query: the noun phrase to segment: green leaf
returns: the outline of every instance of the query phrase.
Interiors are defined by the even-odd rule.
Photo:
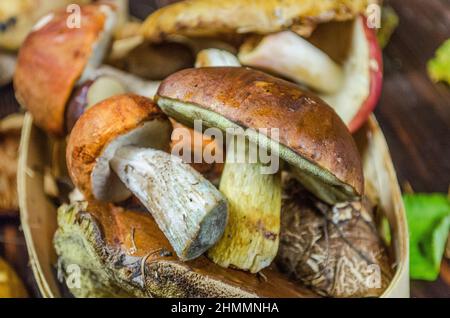
[[[438,278],[440,266],[450,228],[450,202],[447,196],[440,194],[415,194],[413,195],[404,195],[403,199],[405,204],[407,215],[410,237],[410,274],[411,278],[433,281]]]
[[[442,45],[436,52],[435,57],[429,61],[427,66],[429,75],[431,79],[435,82],[443,81],[448,83],[446,84],[450,84],[450,39],[447,39]]]

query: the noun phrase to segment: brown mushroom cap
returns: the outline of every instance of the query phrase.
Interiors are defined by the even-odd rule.
[[[181,35],[189,37],[207,37],[233,33],[234,34],[254,33],[265,34],[275,32],[289,28],[301,34],[308,34],[311,26],[317,23],[335,20],[339,21],[347,20],[364,11],[370,2],[369,0],[311,0],[307,1],[291,0],[192,0],[180,2],[161,8],[148,17],[142,28],[142,32],[146,38],[152,41],[161,41],[172,35]]]
[[[70,14],[63,10],[52,13],[39,22],[32,33],[26,39],[19,53],[17,66],[14,78],[16,96],[21,105],[30,111],[36,124],[51,134],[60,135],[64,134],[64,117],[65,107],[74,87],[92,58],[93,52],[105,29],[112,7],[102,4],[92,5],[81,6],[81,28],[71,28],[67,25]]]
[[[216,127],[224,130],[237,127],[257,129],[266,128],[279,128],[279,150],[273,147],[274,141],[260,133],[248,134],[249,139],[279,154],[281,158],[289,164],[305,187],[322,199],[330,203],[355,197],[363,193],[363,173],[359,154],[353,139],[345,125],[330,106],[317,97],[300,89],[297,85],[261,72],[244,68],[228,67],[204,68],[183,70],[170,76],[163,81],[156,96],[157,103],[166,114],[187,125],[192,125],[194,119],[202,119],[205,126]]]
[[[126,94],[109,98],[89,108],[80,118],[75,125],[70,136],[67,148],[66,156],[69,173],[73,182],[88,199],[96,199],[105,201],[116,202],[126,199],[130,194],[115,174],[110,171],[109,161],[120,146],[133,145],[164,150],[169,148],[172,128],[170,121],[150,99],[132,94]]]

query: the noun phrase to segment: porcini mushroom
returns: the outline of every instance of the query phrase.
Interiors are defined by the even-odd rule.
[[[113,95],[122,93],[124,89],[132,92],[136,86],[140,94],[145,90],[150,96],[155,90],[154,82],[147,82],[137,77],[116,70],[110,67],[102,67],[101,64],[108,50],[113,31],[116,24],[116,15],[114,7],[105,3],[81,6],[81,24],[79,28],[70,28],[67,24],[68,14],[65,10],[53,12],[40,20],[26,39],[20,50],[14,77],[14,84],[16,96],[19,103],[31,113],[36,125],[53,135],[62,136],[66,130],[66,115],[70,118],[69,122],[73,122],[91,102],[82,99],[88,95],[83,95],[83,90],[94,90],[93,95],[107,97],[106,91]],[[90,85],[104,75],[114,80],[104,81],[99,85]],[[74,108],[76,116],[71,113]],[[124,88],[117,89],[120,85]]]
[[[156,97],[158,105],[170,116],[187,125],[192,124],[194,119],[202,119],[205,127],[215,127],[225,131],[229,128],[252,128],[244,133],[249,143],[269,150],[289,164],[296,175],[309,190],[320,198],[328,202],[334,202],[359,196],[363,190],[362,166],[354,142],[345,126],[332,109],[315,96],[304,92],[296,85],[261,72],[237,67],[220,67],[183,70],[172,75],[162,82]],[[280,226],[281,190],[279,170],[272,175],[261,174],[262,163],[258,161],[252,164],[226,162],[220,185],[220,189],[230,202],[229,223],[221,240],[207,253],[213,260],[226,267],[231,266],[256,272],[268,265],[277,253]],[[261,133],[258,129],[279,129],[279,139],[275,139],[272,135]]]
[[[155,220],[170,242],[180,259],[187,260],[198,257],[214,244],[222,235],[227,219],[227,202],[216,188],[191,167],[179,159],[163,151],[169,147],[171,135],[171,125],[168,119],[151,100],[135,95],[120,95],[108,99],[88,109],[75,124],[70,136],[67,149],[67,162],[70,175],[74,183],[81,191],[87,199],[95,199],[108,202],[117,202],[125,200],[132,192],[152,214]]]
[[[255,70],[235,67],[187,69],[173,74],[163,81],[155,98],[158,104],[165,113],[186,125],[192,125],[194,119],[202,119],[205,127],[216,127],[224,131],[228,128],[253,128],[245,134],[249,140],[271,150],[287,163],[307,189],[326,202],[333,203],[354,198],[363,193],[363,176],[360,158],[354,141],[342,121],[330,107],[314,95],[304,91],[294,84]],[[275,141],[269,137],[255,131],[262,128],[279,128],[279,141]]]
[[[368,6],[381,1],[375,0],[319,0],[313,1],[281,0],[258,0],[252,1],[226,0],[222,1],[206,0],[192,0],[178,3],[162,8],[150,15],[143,24],[141,32],[147,41],[160,42],[174,37],[203,38],[240,38],[233,44],[244,43],[238,55],[242,64],[281,75],[316,91],[341,117],[352,133],[362,126],[372,112],[380,96],[382,84],[382,66],[381,50],[376,39],[375,30],[369,26],[365,16]],[[334,51],[339,50],[345,45],[344,59],[336,58]]]
[[[231,267],[256,273],[270,265],[277,254],[279,241],[281,200],[281,171],[276,171],[270,174],[265,174],[261,172],[264,166],[258,156],[250,163],[250,147],[257,150],[254,144],[244,145],[237,145],[240,139],[237,138],[230,143],[237,150],[239,146],[244,146],[241,154],[235,153],[235,149],[228,149],[219,189],[229,201],[229,220],[223,236],[216,245],[208,251],[208,256],[216,263],[226,268]],[[217,49],[206,49],[199,52],[197,56],[196,67],[215,67],[219,66],[240,67],[240,63],[236,56],[226,51]],[[234,162],[236,156],[246,156],[239,162]]]
[[[343,41],[347,37],[351,39],[348,41],[344,59],[340,65],[324,52],[306,39],[291,31],[284,31],[266,36],[262,38],[251,38],[240,48],[239,57],[242,64],[268,70],[274,73],[279,74],[316,90],[319,96],[331,105],[348,126],[352,132],[356,131],[365,121],[374,108],[380,96],[382,83],[382,57],[380,48],[374,31],[368,28],[365,17],[356,17],[353,23],[328,29],[319,26],[316,32],[312,34],[311,40],[319,45],[326,46],[323,41],[329,41],[329,34]]]

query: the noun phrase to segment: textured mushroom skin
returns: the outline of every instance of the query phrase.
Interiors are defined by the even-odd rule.
[[[14,85],[17,98],[20,104],[31,112],[35,123],[41,128],[54,135],[62,135],[64,131],[64,116],[66,104],[77,81],[81,76],[90,57],[95,43],[103,31],[106,17],[101,9],[101,5],[87,5],[81,7],[81,28],[70,28],[66,25],[70,14],[64,11],[58,11],[49,16],[49,21],[30,34],[25,41],[19,53],[17,66],[14,78]]]
[[[106,146],[118,137],[124,135],[141,126],[146,122],[154,120],[166,121],[170,125],[168,119],[152,101],[144,97],[131,94],[126,94],[113,97],[89,108],[80,118],[75,125],[70,136],[67,148],[66,157],[69,174],[73,182],[88,199],[94,199],[92,184],[91,175],[97,163],[97,159],[101,156]],[[167,138],[170,142],[170,134]]]
[[[176,34],[192,37],[203,37],[234,33],[254,33],[265,34],[279,31],[289,27],[300,34],[308,34],[315,23],[336,20],[340,21],[350,19],[358,13],[363,12],[370,1],[366,0],[250,0],[243,1],[234,0],[195,0],[181,2],[163,8],[152,14],[145,22],[142,29],[143,34],[152,41],[161,41],[168,36]]]
[[[102,274],[93,278],[102,279],[98,283],[113,283],[131,296],[144,297],[154,296],[159,297],[318,297],[314,293],[291,282],[274,268],[263,270],[266,279],[242,271],[222,268],[213,263],[203,256],[188,262],[179,261],[170,244],[153,219],[148,213],[133,211],[111,205],[91,202],[87,208],[78,208],[74,205],[61,207],[58,212],[58,221],[59,227],[55,234],[54,242],[61,265],[74,263],[82,267],[82,274],[91,271]],[[78,258],[74,258],[76,249],[83,251],[95,262],[86,263]],[[100,264],[93,268],[83,267],[91,264]]]
[[[355,143],[345,125],[333,110],[320,99],[309,93],[302,91],[297,85],[261,72],[244,68],[228,67],[210,68],[189,69],[178,72],[165,79],[160,86],[156,99],[159,105],[167,112],[162,105],[164,100],[176,101],[190,104],[219,115],[243,128],[279,128],[279,143],[292,150],[294,155],[299,155],[311,163],[332,174],[342,183],[350,186],[356,195],[363,193],[363,175],[361,162]],[[177,116],[183,114],[168,114],[178,120]],[[170,105],[167,109],[170,113]]]

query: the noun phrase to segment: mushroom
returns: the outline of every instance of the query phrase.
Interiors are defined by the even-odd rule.
[[[276,256],[278,248],[280,227],[281,193],[281,173],[267,174],[260,173],[264,166],[258,158],[253,162],[244,160],[238,163],[233,163],[233,157],[237,155],[233,149],[227,149],[227,154],[219,188],[228,200],[229,204],[229,220],[221,240],[212,248],[208,252],[208,256],[216,263],[226,268],[231,267],[249,271],[255,273],[270,265]],[[241,67],[236,56],[226,51],[217,49],[206,49],[199,52],[197,56],[196,67],[226,66]],[[249,149],[245,149],[245,155],[249,157]],[[239,140],[235,139],[233,145]],[[254,147],[254,143],[248,146]],[[258,196],[253,195],[258,192]]]
[[[356,146],[346,127],[333,110],[317,97],[302,90],[296,85],[258,71],[236,67],[205,68],[184,70],[174,74],[163,81],[155,98],[158,104],[165,113],[183,123],[192,126],[194,119],[202,119],[205,127],[215,127],[225,131],[229,128],[252,128],[245,132],[245,137],[252,143],[266,149],[283,160],[307,189],[324,201],[332,203],[357,197],[363,193],[363,182],[362,167]],[[251,164],[238,164],[226,162],[221,182],[220,189],[230,202],[230,221],[220,242],[209,251],[209,256],[223,266],[233,266],[255,272],[266,266],[275,255],[278,247],[281,197],[281,187],[278,174],[265,176],[255,168],[261,168],[261,163]],[[279,140],[257,130],[279,128]],[[245,249],[249,254],[239,254]],[[265,251],[258,256],[258,251]]]
[[[382,84],[382,54],[376,38],[375,31],[368,26],[364,15],[369,5],[380,1],[376,0],[329,0],[325,1],[269,0],[254,1],[232,0],[217,1],[211,0],[194,0],[181,2],[160,9],[149,16],[143,24],[141,34],[146,40],[157,43],[174,37],[203,38],[240,38],[235,44],[243,44],[238,55],[241,64],[266,70],[307,86],[318,93],[338,113],[352,133],[361,127],[375,107],[380,96]],[[336,56],[334,50],[344,48],[344,56]]]
[[[150,99],[131,94],[112,97],[88,109],[79,119],[71,132],[67,148],[67,162],[69,173],[74,183],[87,199],[94,199],[109,202],[119,202],[125,200],[133,193],[151,213],[155,220],[170,242],[180,259],[185,260],[196,258],[217,242],[223,233],[227,219],[227,202],[216,188],[189,165],[182,162],[180,158],[172,156],[164,151],[169,147],[172,127],[168,119]]]
[[[40,20],[35,26],[20,49],[14,79],[14,84],[17,100],[24,107],[32,114],[35,124],[49,133],[58,136],[62,136],[78,117],[91,102],[81,98],[91,95],[107,97],[106,90],[112,95],[121,94],[123,90],[134,91],[135,87],[139,94],[145,92],[150,95],[155,91],[155,83],[144,81],[138,77],[107,67],[100,66],[104,57],[108,51],[110,41],[116,22],[116,14],[113,6],[106,4],[81,5],[81,28],[69,28],[66,23],[69,13],[62,11],[53,12]],[[90,85],[100,77],[105,77],[113,78],[96,85]],[[75,106],[67,108],[76,99]],[[66,122],[66,116],[69,117],[69,126]],[[95,90],[88,94],[86,90]],[[70,113],[75,108],[75,114]],[[112,87],[107,86],[112,83]]]
[[[242,64],[271,71],[305,85],[319,92],[319,96],[331,105],[348,126],[352,132],[356,131],[365,121],[376,105],[380,96],[382,84],[382,55],[374,31],[368,28],[365,17],[357,17],[350,25],[333,28],[319,27],[312,35],[310,42],[291,31],[284,31],[268,35],[261,38],[251,38],[240,48],[239,59]],[[312,41],[321,46],[328,45],[323,41],[330,42],[329,36],[334,36],[339,39],[351,38],[346,48],[347,53],[340,66],[326,53],[311,43]]]
[[[306,188],[325,202],[334,203],[351,199],[363,193],[363,176],[361,163],[355,143],[342,121],[330,107],[314,95],[304,91],[294,84],[259,71],[236,67],[211,67],[207,68],[189,69],[172,74],[162,82],[155,98],[159,106],[164,112],[178,121],[192,126],[194,119],[202,119],[205,126],[216,127],[224,131],[228,128],[250,128],[254,129],[269,128],[279,128],[279,143],[269,137],[254,131],[248,131],[246,137],[251,141],[271,150],[287,163]]]

